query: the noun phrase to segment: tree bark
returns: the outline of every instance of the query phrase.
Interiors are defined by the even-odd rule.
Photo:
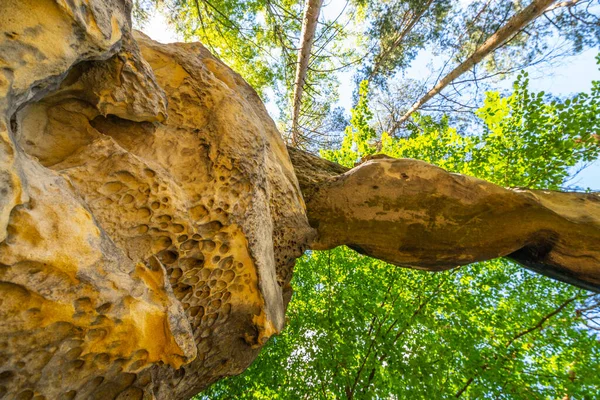
[[[489,54],[505,43],[518,32],[548,9],[556,0],[534,0],[531,4],[520,12],[514,15],[509,21],[490,37],[468,58],[462,63],[455,68],[436,84],[434,88],[432,89],[415,103],[411,107],[397,122],[393,130],[396,130],[402,124],[417,110],[433,97],[444,89],[448,85],[457,78],[469,70]]]
[[[370,160],[350,170],[298,150],[289,149],[306,203],[309,222],[319,233],[309,248],[320,250],[346,245],[359,252],[401,266],[436,271],[500,257],[507,257],[538,273],[593,291],[600,292],[600,195],[596,193],[574,193],[539,190],[507,189],[476,178],[451,173],[421,161],[406,159],[395,159],[383,156]]]
[[[318,19],[323,0],[306,0],[305,6],[303,23],[297,62],[296,75],[294,85],[292,121],[292,127],[291,131],[292,135],[292,145],[295,146],[298,144],[299,129],[298,125],[299,121],[301,103],[303,94],[303,90],[306,79],[307,72]]]

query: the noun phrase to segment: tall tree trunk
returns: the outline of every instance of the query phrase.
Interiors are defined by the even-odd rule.
[[[310,224],[319,233],[309,248],[320,250],[346,245],[359,252],[397,265],[426,270],[444,270],[471,263],[507,256],[535,272],[600,293],[600,193],[569,193],[541,190],[520,190],[504,188],[476,178],[451,173],[421,161],[377,156],[351,170],[295,149],[289,151],[305,200]]]
[[[453,81],[479,63],[482,59],[505,43],[528,24],[539,16],[549,8],[557,0],[533,0],[531,4],[520,12],[514,15],[509,21],[490,37],[468,58],[462,63],[455,68],[436,84],[437,85],[415,103],[411,107],[394,125],[393,130],[397,129],[417,110],[434,96],[440,92]]]
[[[306,0],[305,6],[303,23],[297,62],[296,75],[294,85],[292,121],[292,128],[291,130],[292,136],[291,146],[297,146],[299,137],[299,120],[303,91],[306,79],[307,72],[318,19],[323,0]]]

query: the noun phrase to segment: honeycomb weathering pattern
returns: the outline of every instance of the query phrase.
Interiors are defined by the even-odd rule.
[[[160,45],[137,33],[134,41],[130,27],[128,2],[70,1],[3,1],[0,7],[2,69],[0,75],[0,305],[0,397],[24,399],[97,399],[188,398],[219,378],[241,372],[249,365],[268,338],[283,328],[293,263],[312,236],[295,176],[284,143],[257,95],[242,79],[198,44]]]

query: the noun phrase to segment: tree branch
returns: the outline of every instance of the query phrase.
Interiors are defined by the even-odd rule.
[[[466,72],[485,57],[507,41],[524,27],[548,9],[547,8],[557,0],[534,0],[530,5],[515,15],[495,33],[486,40],[470,57],[455,68],[448,74],[432,89],[424,96],[411,106],[409,110],[400,118],[394,130],[398,129],[410,116],[424,104],[441,91],[454,80]]]

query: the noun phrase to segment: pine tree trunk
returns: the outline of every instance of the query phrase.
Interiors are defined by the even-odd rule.
[[[292,146],[297,146],[299,137],[299,121],[302,98],[311,52],[317,25],[318,18],[323,0],[306,0],[305,6],[303,23],[297,62],[296,75],[294,85],[292,123],[292,138],[291,142]]]

